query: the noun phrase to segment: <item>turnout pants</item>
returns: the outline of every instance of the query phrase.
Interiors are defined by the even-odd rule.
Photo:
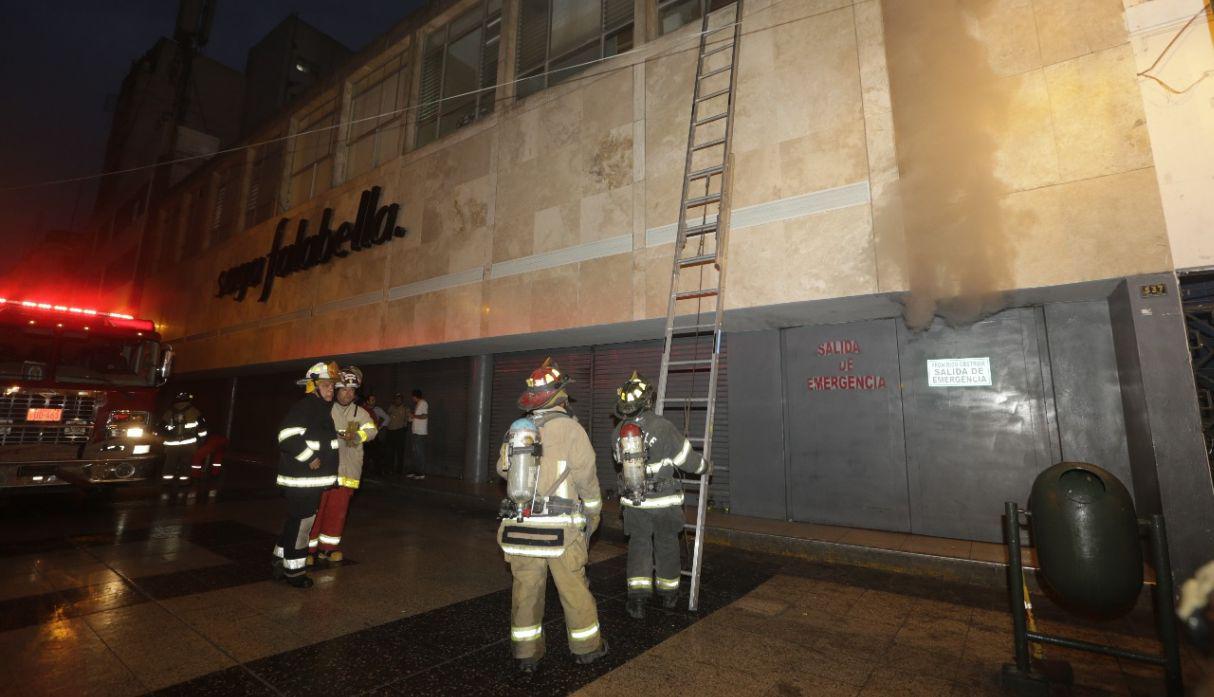
[[[602,643],[595,600],[589,590],[585,567],[588,558],[586,538],[580,536],[565,549],[561,556],[551,558],[506,555],[513,577],[511,620],[512,655],[517,659],[540,659],[544,654],[543,618],[548,572],[551,571],[563,608],[570,650],[577,655],[590,653],[599,649]]]
[[[678,539],[684,524],[684,517],[681,505],[662,508],[644,509],[623,506],[624,533],[628,536],[627,578],[628,596],[649,596],[653,595],[655,584],[659,594],[678,594],[681,575],[680,551]]]
[[[184,480],[190,476],[192,462],[198,449],[194,443],[187,445],[165,446],[165,458],[163,468],[163,480],[173,479]]]
[[[319,506],[315,520],[311,528],[309,544],[310,550],[332,551],[338,549],[345,524],[349,505],[354,489],[342,486],[325,490],[320,499]]]
[[[285,496],[287,503],[287,516],[277,545],[273,551],[274,555],[282,559],[284,570],[287,576],[298,576],[304,574],[308,549],[309,533],[312,527],[322,493],[318,488],[285,488]]]

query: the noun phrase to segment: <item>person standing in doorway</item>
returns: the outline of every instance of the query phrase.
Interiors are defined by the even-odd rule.
[[[403,394],[397,393],[387,411],[388,419],[386,427],[388,451],[385,457],[387,470],[395,475],[403,472],[403,467],[406,433],[406,427],[409,422],[409,409],[405,406]]]
[[[385,467],[383,463],[387,437],[368,441],[364,446],[366,464],[370,466],[370,471],[380,474],[384,473]],[[388,414],[378,403],[376,395],[372,394],[367,396],[361,405],[370,415],[378,432],[384,430],[388,421]]]
[[[429,406],[421,390],[414,388],[411,393],[413,407],[410,413],[412,448],[412,466],[413,472],[408,476],[412,479],[424,479],[426,466],[426,447],[428,438]]]

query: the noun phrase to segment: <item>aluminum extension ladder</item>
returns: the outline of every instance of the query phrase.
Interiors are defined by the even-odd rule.
[[[730,192],[731,147],[743,0],[738,0],[731,5],[709,13],[710,1],[703,2],[703,11],[673,265],[655,412],[681,410],[685,433],[707,462],[712,462],[712,443],[722,334]],[[691,568],[680,573],[690,578],[688,610],[697,610],[710,475],[684,477],[685,505],[695,505],[694,524],[684,524],[685,532],[692,536]],[[702,426],[702,437],[691,437],[691,433]]]

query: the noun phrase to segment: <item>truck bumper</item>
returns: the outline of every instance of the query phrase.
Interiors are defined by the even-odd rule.
[[[77,460],[56,460],[0,462],[0,488],[56,487],[69,485],[86,486],[110,486],[150,480],[155,476],[159,457],[155,453],[146,455],[106,458],[93,458]]]

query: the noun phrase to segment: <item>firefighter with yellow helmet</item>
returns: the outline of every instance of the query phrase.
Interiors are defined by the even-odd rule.
[[[309,588],[314,584],[306,574],[309,536],[323,491],[337,483],[340,440],[331,414],[331,404],[340,370],[334,362],[320,362],[311,366],[297,383],[305,388],[306,395],[290,408],[278,432],[280,458],[277,484],[283,489],[287,504],[287,516],[277,545],[274,549],[274,576],[297,588]]]
[[[517,405],[528,414],[512,423],[497,463],[497,472],[507,480],[508,498],[502,502],[498,540],[513,575],[510,644],[520,672],[534,672],[545,651],[543,617],[548,572],[552,574],[565,613],[566,635],[576,663],[589,664],[606,654],[609,648],[600,631],[595,600],[589,590],[585,569],[588,558],[588,540],[599,524],[601,512],[600,490],[595,467],[595,454],[585,430],[568,411],[565,387],[570,381],[549,358],[529,378]]]
[[[683,493],[675,474],[677,470],[696,475],[705,475],[712,469],[692,447],[691,442],[668,420],[653,411],[656,393],[651,383],[635,371],[617,391],[616,412],[622,419],[615,430],[613,452],[620,466],[621,504],[628,543],[626,611],[632,618],[644,618],[646,606],[656,590],[664,607],[673,608],[677,600],[681,576],[678,538],[683,529]]]
[[[343,556],[340,546],[352,493],[360,486],[364,455],[364,444],[375,438],[377,431],[374,419],[365,409],[355,403],[356,394],[363,381],[362,371],[356,366],[341,367],[331,410],[332,419],[339,438],[337,486],[324,491],[320,500],[318,512],[311,530],[309,549],[322,562],[342,562]],[[309,555],[308,564],[314,563],[314,557]]]

